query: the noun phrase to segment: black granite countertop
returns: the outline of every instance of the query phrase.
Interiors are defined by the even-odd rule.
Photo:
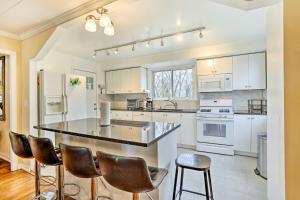
[[[56,123],[46,124],[38,126],[34,126],[35,129],[50,131],[63,134],[66,134],[95,139],[100,140],[108,141],[116,143],[128,144],[133,145],[147,147],[155,143],[172,132],[180,126],[180,124],[169,123],[161,122],[141,122],[133,121],[111,120],[111,126],[100,126],[100,119],[93,118],[89,118],[85,119]]]
[[[113,108],[110,110],[120,111],[124,111],[141,112],[163,112],[180,113],[195,113],[199,110],[193,109],[175,109],[177,110],[173,109],[151,109],[153,110],[141,109],[129,110],[125,108]]]

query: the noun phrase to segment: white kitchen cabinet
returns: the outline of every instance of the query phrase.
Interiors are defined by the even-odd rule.
[[[200,75],[210,75],[217,74],[232,73],[232,57],[224,57],[222,58],[209,59],[203,60],[199,60],[197,63],[197,74]]]
[[[147,70],[143,68],[139,67],[135,67],[137,68],[132,68],[119,70],[109,71],[106,72],[106,84],[107,94],[117,94],[136,93],[145,93],[148,91],[147,88]]]
[[[267,132],[267,116],[265,115],[255,115],[251,116],[252,125],[251,128],[252,132],[251,145],[251,152],[253,153],[257,153],[257,136],[262,133]]]
[[[266,64],[265,53],[263,52],[264,53],[259,53],[244,55],[234,56],[233,59],[233,89],[236,90],[240,90],[261,89],[266,89]]]
[[[196,114],[194,113],[181,113],[180,116],[180,123],[181,125],[180,130],[181,134],[180,135],[180,139],[178,142],[179,144],[187,146],[195,146],[196,144]]]
[[[233,59],[233,90],[246,90],[250,89],[248,87],[249,80],[248,82],[249,70],[249,56],[247,55],[242,55],[238,56],[234,56]]]
[[[120,111],[112,110],[111,113],[111,119],[120,120],[126,120],[131,121],[133,117],[132,116],[132,112],[130,111]]]
[[[250,152],[251,150],[251,116],[247,115],[234,115],[234,150],[239,151],[246,152]]]
[[[257,53],[253,54],[250,54],[249,57],[249,85],[250,89],[266,89],[266,57],[265,53]]]
[[[138,121],[151,122],[152,120],[152,116],[151,112],[133,112],[132,117],[133,121]]]
[[[267,119],[265,115],[234,115],[234,149],[237,151],[252,153],[257,153],[257,135],[263,132],[267,132]]]

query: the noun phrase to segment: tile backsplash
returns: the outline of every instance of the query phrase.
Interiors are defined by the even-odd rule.
[[[198,99],[212,99],[233,99],[233,110],[239,110],[244,111],[248,110],[248,99],[267,99],[267,90],[249,90],[247,91],[240,91],[226,92],[204,93],[198,93]],[[112,108],[117,108],[122,109],[127,108],[127,99],[144,99],[148,97],[148,94],[119,94],[115,95],[100,95],[99,98],[101,100],[111,101],[112,105],[111,104]],[[178,108],[183,109],[199,109],[199,100],[177,100]],[[173,107],[169,102],[161,100],[154,100],[153,105],[156,109],[161,107],[164,108]]]

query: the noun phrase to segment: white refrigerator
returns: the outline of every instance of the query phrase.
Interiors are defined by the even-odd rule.
[[[86,77],[77,75],[65,74],[40,70],[38,77],[38,94],[39,98],[38,105],[38,109],[39,116],[38,118],[39,124],[52,123],[87,118],[87,106],[82,106],[87,104]]]

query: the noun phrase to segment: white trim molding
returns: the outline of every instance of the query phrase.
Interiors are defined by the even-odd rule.
[[[0,30],[0,36],[3,36],[11,39],[20,40],[20,36],[17,34],[10,33],[5,31]]]

